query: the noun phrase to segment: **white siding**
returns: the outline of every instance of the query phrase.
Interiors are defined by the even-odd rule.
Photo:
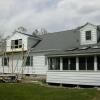
[[[47,65],[45,63],[45,56],[34,56],[33,59],[34,63],[33,67],[34,65],[35,74],[46,74],[47,69]]]
[[[13,61],[12,59],[12,55],[10,55],[9,58],[9,66],[1,66],[4,67],[4,73],[13,73],[11,72],[15,73],[19,73],[19,70],[21,70],[22,60],[22,56],[20,55],[14,55],[13,57]],[[3,72],[3,71],[2,70],[2,72]]]
[[[6,40],[7,48],[6,46],[6,51],[12,51],[11,46],[11,40],[22,39],[22,44],[24,44],[24,50],[27,50],[27,38],[29,38],[25,35],[19,33],[15,33],[15,34]],[[22,48],[17,48],[19,49],[13,49],[14,52],[15,50],[18,51],[22,51]]]
[[[0,73],[4,72],[3,71],[2,62],[2,57],[0,57]]]
[[[87,25],[83,27],[80,31],[80,44],[83,45],[89,44],[93,44],[97,43],[97,28],[95,26],[88,24]],[[92,33],[91,34],[91,38],[93,39],[90,40],[86,40],[86,37],[85,32],[87,31],[91,31]]]
[[[45,56],[44,55],[38,56],[40,55],[35,55],[32,53],[31,52],[30,56],[33,56],[33,66],[24,66],[23,69],[23,74],[38,74],[42,75],[40,74],[46,75],[47,67],[47,65],[45,65]],[[9,66],[2,66],[2,57],[0,57],[0,73],[3,73],[3,67],[4,69],[4,73],[13,73],[11,72],[16,73],[22,73],[22,57],[21,53],[16,55],[14,53],[13,57],[13,61],[12,59],[12,55],[9,55]],[[13,71],[12,69],[13,67]]]
[[[85,85],[89,85],[100,86],[100,72],[62,72],[64,71],[59,72],[55,71],[57,72],[47,72],[47,82],[50,83],[57,83],[66,84],[70,84]]]

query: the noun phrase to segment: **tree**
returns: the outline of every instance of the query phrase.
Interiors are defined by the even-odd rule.
[[[0,33],[0,41],[1,43],[4,38],[4,34],[2,33]]]
[[[40,30],[41,35],[46,34],[48,33],[46,29],[45,28],[41,28],[41,32]]]
[[[21,26],[16,29],[18,30],[14,30],[22,33],[26,33],[27,31],[27,29],[25,27]]]
[[[33,35],[38,35],[39,32],[38,29],[35,29],[32,34]]]

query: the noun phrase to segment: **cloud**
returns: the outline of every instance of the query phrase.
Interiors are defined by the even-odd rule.
[[[66,30],[72,28],[74,28],[80,25],[82,25],[87,22],[90,22],[96,24],[100,24],[100,19],[99,21],[100,14],[100,10],[99,12],[100,6],[100,1],[98,0],[87,0],[86,2],[82,0],[0,0],[0,31],[6,34],[6,35],[10,35],[17,27],[22,26],[26,27],[30,32],[30,33],[36,28],[40,29],[41,28],[45,28],[50,32],[58,31],[62,30]]]

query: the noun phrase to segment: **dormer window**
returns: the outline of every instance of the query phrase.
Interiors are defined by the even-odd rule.
[[[97,27],[97,26],[90,23],[87,23],[81,27],[80,30],[80,45],[84,45],[95,44],[99,41],[98,40],[100,37]]]
[[[86,40],[91,40],[91,31],[86,31]]]
[[[22,39],[18,39],[16,40],[11,40],[11,48],[13,49],[18,48],[22,48]]]

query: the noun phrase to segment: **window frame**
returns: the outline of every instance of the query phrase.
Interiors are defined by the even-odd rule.
[[[88,40],[89,42],[92,38],[91,33],[92,33],[90,29],[89,31],[86,31],[85,33],[87,42]]]
[[[9,57],[2,57],[2,66],[9,66]]]
[[[79,71],[94,71],[94,56],[81,56],[83,57],[79,57]],[[80,62],[81,60],[81,64]],[[83,61],[83,59],[84,59],[84,60]],[[92,60],[93,60],[93,61],[92,62]],[[84,63],[83,64],[83,62],[84,62]],[[92,65],[93,65],[93,66],[92,67]]]
[[[22,39],[18,39],[14,40],[11,40],[11,49],[15,49],[22,48]]]
[[[76,71],[76,57],[64,57],[63,60],[63,70],[71,71],[73,71],[71,70]]]
[[[49,67],[48,71],[49,70],[60,70],[60,58],[58,57],[54,57],[52,58],[48,58],[49,63],[48,61]]]
[[[25,65],[26,66],[33,66],[33,56],[29,56],[26,58]]]
[[[100,55],[97,55],[97,71],[100,71]]]

